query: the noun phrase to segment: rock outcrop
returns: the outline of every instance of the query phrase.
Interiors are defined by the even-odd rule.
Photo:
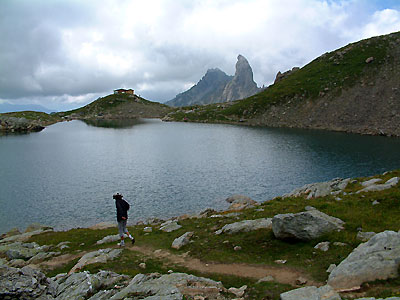
[[[364,188],[356,192],[358,193],[376,191],[380,191],[388,189],[395,186],[399,183],[400,180],[399,177],[394,177],[381,184],[379,184],[377,183],[382,181],[377,179],[373,180],[373,179],[362,183],[363,186],[365,186]]]
[[[253,79],[253,73],[251,68],[246,58],[241,55],[237,56],[236,71],[234,76],[232,80],[226,85],[222,94],[222,98],[224,102],[237,100],[245,98],[255,94],[260,91]]]
[[[318,288],[314,286],[305,287],[297,289],[292,290],[288,292],[281,294],[280,297],[281,300],[318,300],[322,299],[327,300],[341,300],[340,295],[335,292],[329,285],[326,285]]]
[[[202,105],[206,104],[226,102],[242,99],[255,94],[260,91],[253,79],[253,72],[246,58],[239,54],[236,66],[236,71],[234,76],[229,76],[219,69],[209,69],[200,81],[190,89],[184,92],[179,94],[173,99],[165,103],[171,106],[186,106],[198,104]]]
[[[234,195],[227,198],[226,201],[231,204],[229,208],[231,210],[240,210],[257,204],[257,202],[249,197],[242,195]]]
[[[25,118],[12,117],[2,116],[0,114],[0,132],[9,132],[13,133],[15,132],[19,133],[36,132],[43,130],[45,128],[42,124],[41,122],[29,120]]]
[[[338,291],[346,291],[359,289],[362,283],[377,280],[385,280],[391,278],[395,278],[399,276],[398,271],[400,264],[400,233],[392,231],[384,231],[373,236],[368,242],[360,244],[356,249],[331,272],[328,280],[328,284]]]
[[[332,194],[336,194],[342,192],[347,186],[350,181],[350,179],[337,178],[332,180],[324,182],[315,183],[307,184],[300,188],[293,190],[293,191],[282,196],[283,198],[290,197],[294,197],[305,196],[309,199],[313,198],[326,196]]]
[[[317,210],[312,210],[295,214],[291,213],[287,214],[279,214],[273,217],[272,222],[272,229],[276,238],[281,239],[291,239],[291,238],[308,241],[315,239],[327,233],[334,231],[338,231],[343,229],[344,222],[337,218],[329,216]]]
[[[70,270],[69,274],[71,274],[81,269],[85,266],[90,264],[99,263],[105,263],[110,260],[114,259],[120,255],[122,251],[122,249],[116,249],[109,248],[105,249],[101,249],[96,251],[90,252],[82,256],[76,265]]]

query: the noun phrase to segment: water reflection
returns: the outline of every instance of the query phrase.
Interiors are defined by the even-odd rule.
[[[82,120],[88,125],[97,127],[108,128],[116,128],[114,129],[123,128],[130,128],[136,125],[144,123],[145,122],[141,119],[138,118],[134,119],[102,119],[86,120]]]

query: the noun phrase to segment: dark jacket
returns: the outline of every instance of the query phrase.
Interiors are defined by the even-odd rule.
[[[122,219],[122,217],[125,217],[127,220],[128,216],[127,211],[129,210],[130,206],[124,199],[116,199],[115,201],[117,213],[117,221],[121,221]]]

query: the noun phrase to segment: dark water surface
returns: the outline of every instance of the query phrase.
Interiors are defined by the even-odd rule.
[[[112,194],[119,190],[132,205],[130,216],[131,223],[151,217],[170,217],[186,213],[195,213],[209,207],[223,209],[228,206],[224,199],[233,194],[245,194],[258,201],[264,201],[290,191],[307,183],[328,180],[337,177],[367,176],[393,169],[400,168],[400,139],[316,131],[243,127],[239,126],[184,123],[165,123],[158,120],[145,120],[132,126],[128,124],[117,124],[117,128],[110,128],[113,124],[86,124],[80,121],[55,124],[36,134],[0,136],[0,233],[15,227],[23,228],[34,221],[53,226],[58,229],[88,226],[103,221],[114,221],[115,209]]]

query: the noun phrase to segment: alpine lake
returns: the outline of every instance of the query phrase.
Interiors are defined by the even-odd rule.
[[[0,135],[0,234],[16,227],[22,229],[35,221],[60,230],[93,225],[100,222],[115,222],[115,205],[111,195],[119,191],[131,205],[129,213],[129,224],[155,217],[164,219],[184,214],[195,214],[207,208],[225,209],[229,206],[225,199],[234,194],[246,195],[260,202],[269,200],[308,183],[330,180],[337,177],[342,178],[373,175],[400,168],[400,139],[383,137],[310,130],[263,128],[229,125],[163,122],[156,119],[146,119],[117,122],[107,121],[90,122],[76,121],[59,123],[48,127],[41,132],[21,135]]]

